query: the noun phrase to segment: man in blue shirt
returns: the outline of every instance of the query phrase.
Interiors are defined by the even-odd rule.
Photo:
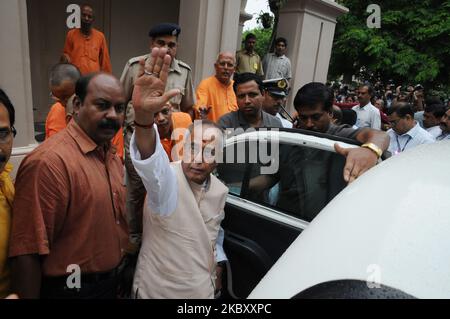
[[[421,144],[433,143],[435,140],[432,135],[421,127],[414,119],[414,112],[411,104],[404,102],[399,102],[389,109],[388,110],[388,118],[392,128],[387,132],[390,137],[390,144],[388,149],[394,156],[406,150]]]

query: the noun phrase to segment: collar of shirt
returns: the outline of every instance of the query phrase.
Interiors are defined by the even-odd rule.
[[[94,30],[93,32],[94,28],[91,28],[89,35],[84,34],[81,30],[81,28],[78,29],[78,30],[81,36],[87,40],[89,40],[92,36],[94,32]]]
[[[367,102],[367,104],[363,106],[359,105],[357,107],[361,110],[363,110],[369,108],[370,105],[372,105],[370,101],[368,104]]]
[[[415,126],[407,132],[401,135],[397,134],[394,130],[395,134],[399,137],[408,136],[413,139],[416,137],[419,132],[420,128],[420,125],[416,122]]]
[[[68,124],[67,128],[69,135],[73,138],[80,148],[83,153],[86,154],[90,152],[94,151],[100,147],[83,131],[83,129],[73,120]],[[108,150],[112,149],[111,148],[109,144],[107,150]]]
[[[244,49],[243,53],[251,57],[257,55],[256,51],[254,51],[251,53],[250,53],[246,50]]]
[[[250,123],[246,120],[243,114],[240,110],[237,111],[238,115],[238,119],[239,123],[242,128],[246,129],[251,127]],[[267,125],[265,124],[268,122],[267,118],[266,113],[261,110],[262,124],[263,127]]]
[[[441,140],[449,139],[450,141],[450,133],[443,133],[437,137],[436,140],[440,141]]]
[[[194,182],[190,181],[188,181],[190,185],[193,190],[207,192],[209,189],[211,176],[209,175],[203,184],[198,184]]]
[[[286,56],[284,54],[280,56],[277,56],[276,53],[272,53],[273,56],[278,59],[284,59]]]
[[[14,199],[15,191],[10,174],[11,173],[13,169],[13,165],[11,163],[7,163],[4,168],[4,169],[0,174],[0,191],[3,195],[5,197],[6,201],[10,208],[11,210],[13,203]],[[0,205],[1,208],[3,206],[1,205]]]
[[[182,71],[181,70],[177,59],[173,59],[171,65],[169,69],[169,72],[175,72],[179,74],[182,74]]]

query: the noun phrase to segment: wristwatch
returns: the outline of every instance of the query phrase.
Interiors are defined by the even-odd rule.
[[[382,149],[373,143],[366,143],[360,146],[366,148],[367,148],[374,152],[377,156],[379,158],[380,158],[383,152]]]

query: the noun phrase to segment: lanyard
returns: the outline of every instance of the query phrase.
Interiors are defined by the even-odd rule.
[[[404,148],[401,148],[398,137],[398,135],[396,135],[397,149],[397,153],[403,152],[408,144],[412,138],[411,136],[408,136],[408,139],[403,147]]]

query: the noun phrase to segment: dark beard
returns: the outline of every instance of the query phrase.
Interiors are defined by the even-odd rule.
[[[82,21],[81,22],[81,30],[87,32],[89,32],[91,28],[91,24],[86,23]]]

